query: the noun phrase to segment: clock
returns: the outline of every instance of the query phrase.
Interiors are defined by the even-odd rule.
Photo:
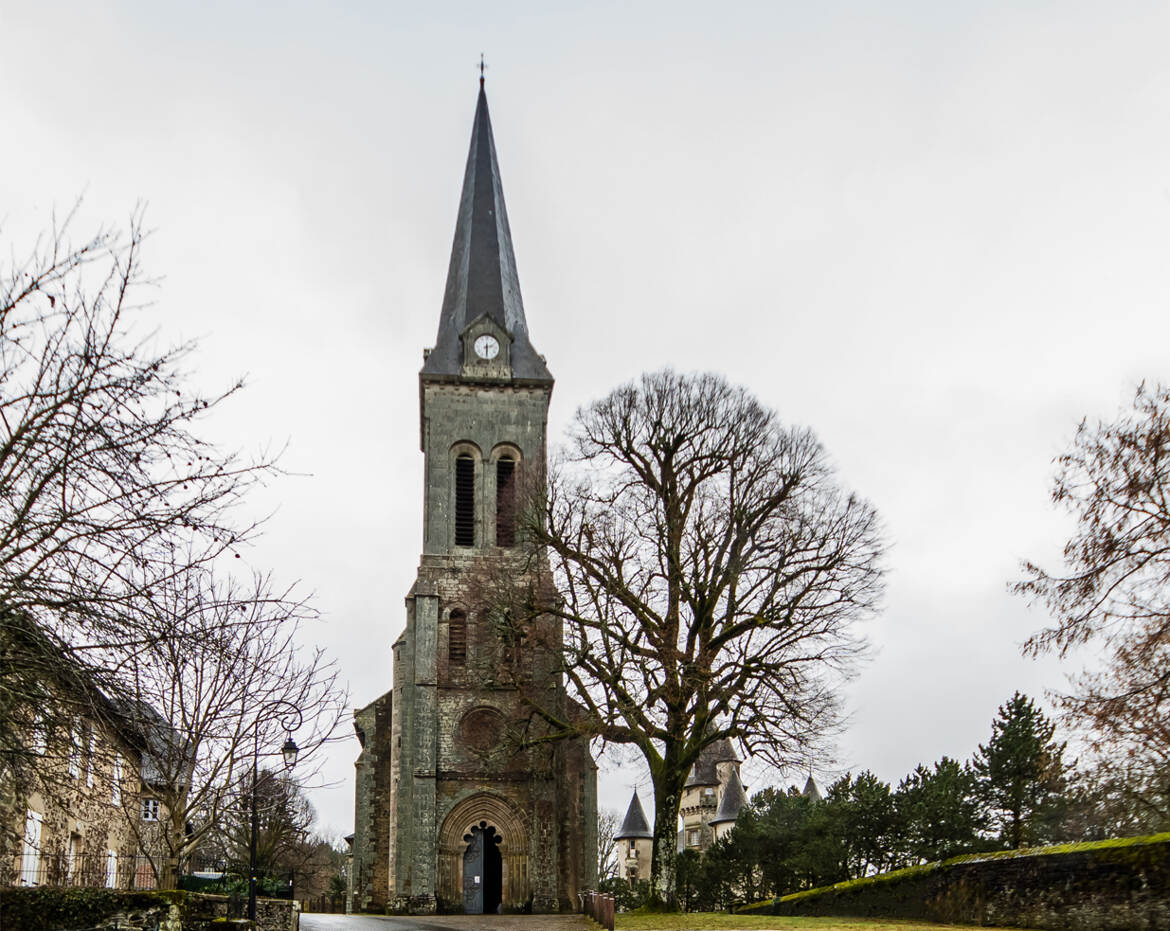
[[[487,334],[478,337],[474,343],[474,349],[476,354],[480,359],[487,360],[491,360],[495,358],[499,351],[499,343],[496,338]]]

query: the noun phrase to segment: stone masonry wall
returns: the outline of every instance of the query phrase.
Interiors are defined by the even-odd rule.
[[[362,750],[355,765],[355,826],[353,848],[353,866],[350,877],[350,910],[359,911],[385,907],[386,902],[387,872],[386,846],[389,834],[390,725],[393,693],[388,692],[369,705],[355,712],[355,726],[362,744]]]
[[[1170,834],[1121,842],[1107,842],[976,858],[962,858],[923,868],[913,868],[870,880],[863,880],[776,900],[775,915],[844,916],[912,919],[991,926],[1008,926],[1069,931],[1106,931],[1126,929],[1170,929]]]

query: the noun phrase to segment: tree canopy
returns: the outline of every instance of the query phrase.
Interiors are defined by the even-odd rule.
[[[1087,740],[1099,763],[1138,793],[1140,804],[1170,822],[1170,706],[1170,385],[1137,387],[1131,408],[1110,422],[1081,421],[1068,452],[1058,458],[1052,501],[1076,519],[1075,530],[1063,549],[1064,567],[1054,574],[1031,562],[1025,564],[1026,577],[1014,590],[1049,609],[1055,623],[1032,636],[1024,646],[1027,653],[1054,652],[1061,656],[1090,641],[1100,645],[1103,661],[1073,680],[1073,689],[1061,697],[1062,709]]]
[[[667,371],[646,375],[577,412],[565,455],[548,476],[529,476],[522,535],[533,556],[551,563],[551,584],[506,592],[499,613],[517,637],[531,635],[537,615],[561,619],[565,641],[549,645],[563,656],[562,670],[575,704],[571,716],[540,709],[561,732],[583,732],[638,749],[650,769],[656,803],[653,882],[663,898],[673,900],[677,815],[684,781],[705,746],[730,737],[746,751],[780,766],[807,761],[837,719],[836,679],[860,650],[853,623],[872,613],[881,595],[883,542],[877,515],[868,503],[840,488],[823,447],[808,429],[788,427],[747,392],[713,375],[682,375]]]

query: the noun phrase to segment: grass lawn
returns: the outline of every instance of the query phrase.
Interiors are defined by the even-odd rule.
[[[616,931],[730,931],[744,929],[773,929],[777,931],[804,931],[887,931],[953,931],[958,926],[906,921],[854,918],[792,917],[749,915],[738,916],[724,913],[688,913],[684,914],[617,914],[615,922]]]

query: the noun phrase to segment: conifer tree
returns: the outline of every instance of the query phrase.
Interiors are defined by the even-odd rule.
[[[931,862],[971,851],[979,845],[979,835],[984,826],[979,800],[975,796],[976,778],[971,768],[945,756],[930,768],[921,764],[901,782],[895,795],[895,803],[900,813],[904,832],[903,838],[904,852],[910,862]]]
[[[1064,743],[1054,740],[1055,726],[1028,697],[1018,691],[999,710],[992,724],[992,736],[987,744],[981,744],[972,761],[979,797],[990,826],[999,830],[999,839],[1006,846],[1013,849],[1054,840],[1058,833],[1065,805],[1066,773],[1070,767],[1063,762]]]

